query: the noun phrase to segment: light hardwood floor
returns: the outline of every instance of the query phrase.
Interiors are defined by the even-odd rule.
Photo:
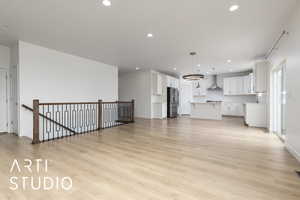
[[[284,145],[274,136],[267,134],[263,130],[245,127],[241,119],[235,118],[226,118],[222,121],[193,120],[185,118],[175,120],[137,120],[135,124],[131,124],[104,130],[100,133],[96,133],[73,137],[32,146],[26,139],[20,139],[11,135],[0,135],[0,199],[21,200],[60,200],[146,200],[154,200],[158,199],[167,200],[263,200],[300,200],[300,178],[296,175],[295,170],[300,168],[299,163],[284,149]],[[9,177],[12,176],[9,172],[13,159],[23,159],[25,158],[36,159],[40,158],[50,160],[48,173],[41,175],[54,176],[70,176],[73,180],[73,189],[67,192],[59,190],[41,191],[24,190],[10,191]],[[31,175],[29,173],[22,173],[17,176]]]

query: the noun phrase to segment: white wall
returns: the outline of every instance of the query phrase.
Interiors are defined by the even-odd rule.
[[[38,99],[42,102],[73,102],[96,101],[99,99],[106,101],[116,101],[118,98],[118,68],[113,66],[71,55],[20,41],[19,44],[19,66],[20,96],[20,105],[24,104],[32,106],[32,99]],[[32,114],[20,107],[20,136],[32,137]]]
[[[289,32],[289,36],[285,37],[281,43],[280,42],[279,50],[274,52],[273,56],[270,59],[274,66],[279,65],[285,58],[287,61],[287,72],[286,76],[287,84],[287,115],[286,120],[287,130],[286,141],[286,145],[291,152],[300,160],[300,125],[299,121],[300,107],[300,77],[299,79],[300,71],[300,9],[300,2],[299,2],[295,12],[286,28]]]
[[[0,45],[0,69],[1,69],[5,70],[8,74],[9,76],[10,60],[10,48],[5,46]],[[7,121],[9,125],[7,131],[10,132],[11,132],[10,127],[10,112],[9,108],[10,104],[10,101],[8,101],[8,104],[6,109],[7,113]],[[8,78],[7,85],[7,97],[9,100],[9,96],[10,82]]]
[[[19,135],[19,120],[20,112],[18,104],[19,105],[20,105],[19,100],[19,86],[20,84],[18,80],[18,71],[19,55],[18,42],[11,46],[10,51],[10,84],[11,88],[9,104],[9,111],[10,127],[10,131]]]
[[[129,73],[123,74],[119,76],[119,99],[122,101],[126,101],[130,100],[135,99],[135,117],[146,118],[151,118],[151,75],[150,71],[136,71]]]
[[[8,69],[10,65],[10,49],[8,47],[0,45],[0,68],[3,68]]]

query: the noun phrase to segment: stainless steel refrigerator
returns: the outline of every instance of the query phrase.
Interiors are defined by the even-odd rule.
[[[168,87],[167,90],[167,117],[170,118],[176,118],[178,115],[179,97],[179,92],[177,88]]]

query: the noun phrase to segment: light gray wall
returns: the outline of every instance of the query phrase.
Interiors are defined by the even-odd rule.
[[[146,118],[151,118],[151,75],[150,71],[136,71],[134,72],[127,73],[119,76],[119,99],[122,101],[126,101],[134,99],[135,101],[135,117]]]
[[[96,101],[99,99],[106,101],[114,101],[118,100],[118,68],[116,67],[64,53],[46,48],[21,41],[19,43],[19,57],[20,105],[25,104],[32,107],[32,99],[40,99],[41,102],[75,102]],[[32,137],[32,113],[29,112],[20,107],[20,135],[25,136]]]
[[[10,65],[10,51],[9,47],[4,46],[0,45],[0,68],[4,68],[8,69]]]
[[[270,59],[274,66],[278,66],[283,60],[287,60],[286,72],[287,88],[287,113],[286,122],[287,130],[286,141],[286,145],[290,152],[294,154],[300,161],[300,125],[299,121],[300,107],[300,77],[299,79],[300,71],[300,3],[299,1],[296,10],[286,28],[289,32],[288,36],[284,37],[283,41],[280,43],[279,50],[275,51],[273,55]]]

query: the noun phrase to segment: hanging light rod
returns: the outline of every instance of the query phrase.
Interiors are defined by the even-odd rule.
[[[268,59],[271,55],[273,52],[277,47],[280,41],[284,36],[289,34],[289,32],[285,30],[283,30],[283,31],[272,47],[267,54],[266,53],[265,59]]]

